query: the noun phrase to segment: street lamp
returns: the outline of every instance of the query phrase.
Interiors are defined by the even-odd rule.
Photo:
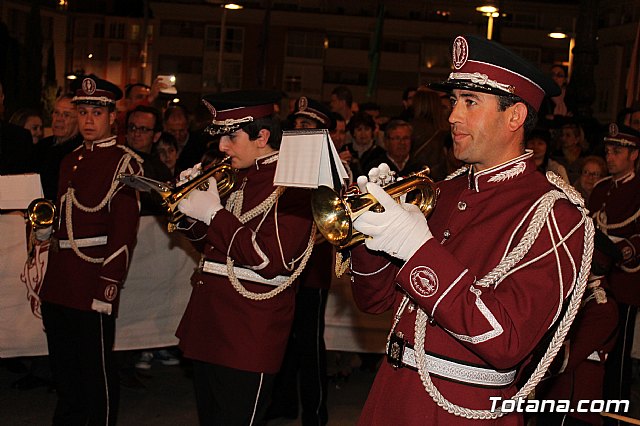
[[[221,20],[220,31],[219,47],[218,66],[217,81],[218,91],[222,91],[223,58],[226,30],[226,26],[227,10],[239,10],[243,8],[243,6],[238,4],[232,3],[225,3],[220,5],[223,9]]]
[[[490,40],[492,39],[493,25],[493,19],[499,17],[499,9],[495,6],[491,4],[487,4],[482,6],[476,7],[476,11],[480,12],[484,16],[488,17],[487,35],[487,39]]]
[[[548,37],[555,39],[564,39],[569,38],[569,44],[568,69],[568,78],[570,79],[572,73],[573,61],[573,50],[575,46],[575,37],[571,34],[564,33],[561,29],[557,29],[548,33]]]

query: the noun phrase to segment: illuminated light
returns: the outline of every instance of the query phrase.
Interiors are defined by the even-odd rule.
[[[565,33],[560,31],[554,31],[549,33],[548,32],[548,37],[555,39],[564,39],[568,37],[569,36]]]
[[[87,57],[90,59],[94,58],[93,57],[93,54],[91,53],[89,53]]]
[[[178,97],[172,99],[172,103],[176,104],[180,102],[180,98],[176,98]]]
[[[176,82],[176,78],[175,75],[171,75],[169,79],[171,83],[175,83]]]
[[[225,4],[222,6],[226,9],[234,10],[238,10],[243,9],[243,6],[239,4],[231,3],[227,4]]]
[[[498,12],[499,10],[498,8],[492,5],[484,5],[476,8],[476,11],[480,12],[484,14],[489,14],[493,15],[493,14]]]
[[[67,76],[66,74],[66,79],[71,80],[75,80],[79,77],[77,75],[73,74],[68,74]]]

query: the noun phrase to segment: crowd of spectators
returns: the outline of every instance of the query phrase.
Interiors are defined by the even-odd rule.
[[[332,91],[330,101],[317,108],[326,110],[327,121],[321,125],[327,129],[353,181],[384,162],[396,176],[404,176],[428,166],[433,181],[441,181],[462,166],[454,157],[448,119],[450,109],[448,96],[423,86],[405,88],[399,101],[398,113],[387,115],[377,104],[370,102],[357,103],[348,87],[339,85]],[[143,158],[144,176],[164,182],[173,182],[182,170],[188,169],[208,156],[218,156],[217,140],[202,129],[208,120],[197,120],[182,104],[161,104],[162,83],[156,80],[151,86],[138,83],[127,86],[124,91],[125,97],[119,108],[114,130],[119,143],[127,145]],[[608,176],[610,150],[605,149],[604,137],[608,132],[604,125],[599,133],[588,134],[580,117],[574,115],[570,99],[566,99],[567,69],[560,65],[554,65],[549,72],[562,90],[559,96],[545,100],[540,113],[538,127],[527,136],[526,143],[541,173],[553,172],[576,189],[587,203],[597,183]],[[72,93],[63,93],[58,97],[51,117],[44,117],[40,111],[25,108],[14,112],[7,122],[0,117],[0,174],[39,172],[45,197],[52,200],[57,198],[58,169],[63,157],[81,145]],[[123,384],[138,387],[144,385],[135,379],[135,368],[148,370],[155,360],[169,366],[180,364],[180,353],[174,348],[151,348],[142,352],[131,353],[121,359]],[[364,368],[375,369],[380,358],[363,356],[357,361],[348,361],[346,366],[337,359],[352,359],[345,354],[329,358],[327,367],[334,376],[347,377],[352,366],[362,364]],[[616,125],[640,132],[640,107],[621,110]],[[151,194],[142,194],[142,215],[163,215],[159,199]],[[281,112],[289,128],[305,128],[297,120],[303,117],[296,102],[293,110]],[[21,389],[54,385],[46,373],[37,380],[22,381],[14,386]],[[31,360],[32,366],[40,366],[42,360]],[[322,305],[326,304],[326,291],[320,299]],[[554,397],[566,396],[554,389]],[[326,413],[322,416],[321,423],[327,423]],[[575,327],[589,321],[582,318]],[[0,102],[2,98],[2,88],[0,84]],[[601,363],[604,370],[605,356]]]

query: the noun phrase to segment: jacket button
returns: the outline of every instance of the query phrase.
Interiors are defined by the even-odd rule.
[[[457,206],[460,211],[465,211],[467,207],[467,206],[466,202],[462,201],[459,201]]]
[[[449,231],[448,229],[444,231],[443,235],[445,239],[449,239],[451,235],[450,229]]]
[[[204,285],[204,282],[202,280],[198,280],[195,284],[198,286],[200,286]]]

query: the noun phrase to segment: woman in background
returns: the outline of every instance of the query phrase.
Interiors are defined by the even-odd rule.
[[[586,203],[596,182],[608,175],[607,166],[605,160],[598,156],[593,155],[584,158],[582,164],[580,175],[576,181],[574,181],[573,185],[581,194]]]
[[[29,130],[32,136],[34,145],[38,143],[44,136],[42,114],[33,109],[25,108],[21,108],[12,115],[9,122],[24,128],[24,129]]]
[[[544,174],[548,171],[552,171],[563,179],[566,183],[570,183],[565,167],[559,163],[550,158],[550,145],[551,137],[548,131],[544,129],[534,129],[527,138],[526,143],[526,148],[533,150],[533,158],[539,171]]]

